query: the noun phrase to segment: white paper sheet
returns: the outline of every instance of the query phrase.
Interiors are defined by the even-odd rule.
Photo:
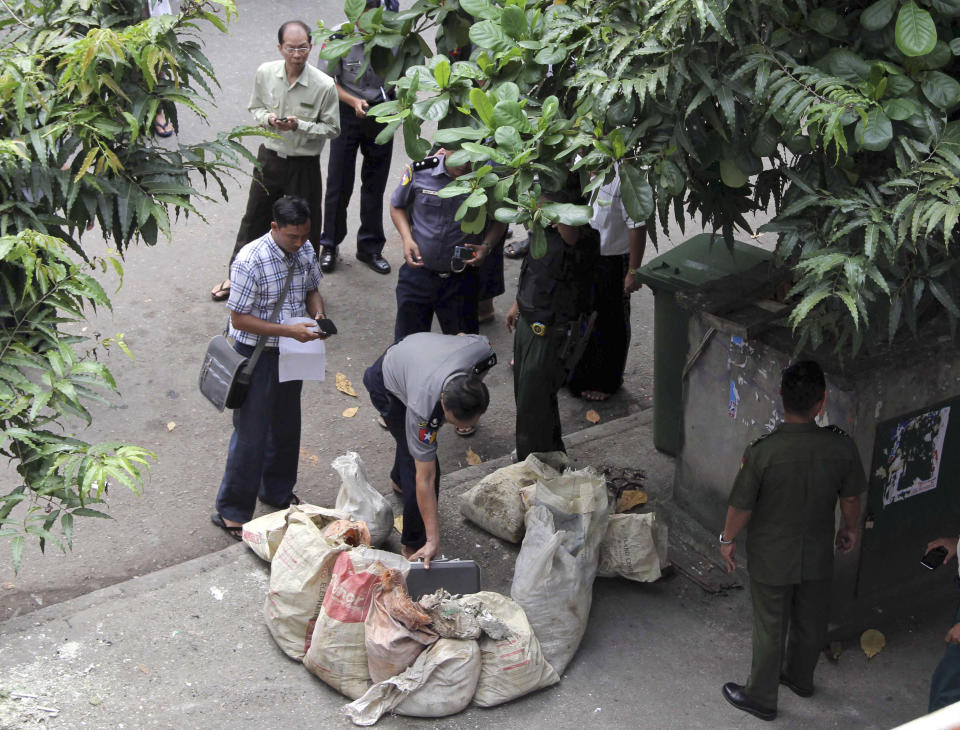
[[[284,382],[292,380],[304,380],[325,381],[325,341],[319,339],[306,342],[300,342],[292,338],[279,337],[279,381]],[[282,324],[287,325],[301,322],[316,325],[315,320],[304,317],[294,317],[283,320]]]

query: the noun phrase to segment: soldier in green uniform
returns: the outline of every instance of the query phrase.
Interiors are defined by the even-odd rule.
[[[783,371],[781,382],[784,422],[769,434],[754,441],[746,450],[731,492],[724,529],[719,538],[728,571],[735,570],[736,536],[750,523],[746,549],[754,615],[752,667],[746,686],[727,682],[721,690],[725,699],[736,707],[765,720],[773,720],[777,713],[778,684],[783,684],[802,698],[813,695],[813,674],[820,650],[825,643],[832,579],[834,547],[840,553],[850,552],[857,543],[861,495],[867,488],[859,454],[852,439],[836,426],[820,427],[814,422],[826,399],[824,371],[812,360],[794,363]],[[835,510],[838,497],[843,521],[834,538]]]

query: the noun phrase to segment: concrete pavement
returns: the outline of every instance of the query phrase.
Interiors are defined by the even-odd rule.
[[[0,623],[0,729],[45,726],[51,728],[327,728],[352,726],[339,710],[347,701],[277,650],[261,617],[270,568],[241,544]],[[447,719],[423,720],[385,716],[382,727],[484,728],[488,727],[573,728],[737,728],[758,726],[762,722],[729,707],[719,695],[722,682],[745,680],[750,652],[749,600],[746,590],[712,596],[679,575],[649,585],[616,579],[597,579],[589,626],[579,651],[558,685],[499,708],[473,708]],[[815,697],[804,700],[783,689],[777,726],[784,728],[890,728],[924,713],[929,676],[938,659],[953,607],[944,605],[885,628],[888,646],[869,662],[854,641],[848,641],[837,665],[820,660]],[[694,530],[670,502],[674,463],[651,447],[650,410],[572,434],[567,443],[575,465],[643,468],[651,506],[671,524],[671,543],[684,542],[707,554],[713,549],[711,535]],[[441,498],[443,552],[478,559],[484,568],[484,588],[508,593],[517,547],[505,544],[462,520],[456,496],[507,459],[498,459],[445,476]]]

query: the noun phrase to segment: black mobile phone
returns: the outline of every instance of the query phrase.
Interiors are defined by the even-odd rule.
[[[318,327],[321,333],[327,335],[333,335],[339,333],[334,323],[329,318],[322,318],[317,320]]]
[[[947,549],[941,545],[932,549],[925,554],[921,561],[922,566],[930,570],[934,570],[940,566],[945,560],[947,553]]]
[[[285,115],[284,117],[280,117],[276,120],[279,122],[283,122],[284,124],[287,120],[287,118]]]
[[[465,246],[456,246],[454,250],[454,259],[461,261],[470,261],[476,256],[475,252],[472,248]]]

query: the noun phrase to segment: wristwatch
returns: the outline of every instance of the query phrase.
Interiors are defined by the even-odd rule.
[[[722,531],[719,536],[719,543],[722,545],[730,545],[735,543],[735,540],[729,540],[729,541],[724,539],[724,534]]]

